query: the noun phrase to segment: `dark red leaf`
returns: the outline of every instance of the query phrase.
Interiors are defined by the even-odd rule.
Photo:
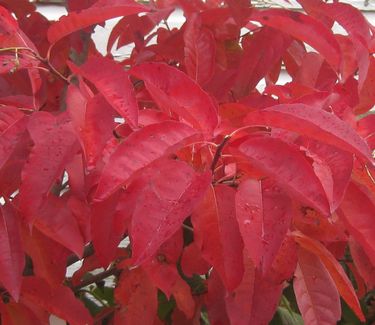
[[[39,325],[44,324],[31,310],[21,303],[10,302],[6,304],[1,303],[0,305],[1,317],[3,325],[20,325],[18,324],[27,325]]]

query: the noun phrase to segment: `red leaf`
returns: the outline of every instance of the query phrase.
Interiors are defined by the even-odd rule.
[[[324,56],[328,63],[336,70],[338,69],[341,59],[340,48],[331,30],[315,19],[302,13],[280,9],[268,9],[270,10],[253,11],[251,18],[252,20],[256,20],[264,25],[272,27],[290,35],[297,39],[310,45],[317,50],[320,54]]]
[[[4,74],[13,73],[20,70],[25,69],[29,69],[37,66],[40,63],[36,59],[25,56],[16,57],[13,55],[1,55],[0,58],[0,74]]]
[[[122,306],[121,310],[116,311],[115,318],[115,324],[152,324],[157,310],[157,289],[153,284],[145,272],[140,268],[136,268],[129,271],[123,271],[120,277],[119,283],[115,290],[115,294],[116,300],[120,302]]]
[[[128,74],[120,65],[109,59],[101,57],[91,57],[82,66],[77,67],[72,64],[69,65],[74,73],[81,75],[93,83],[111,106],[133,127],[137,127],[138,123],[138,108],[133,87]]]
[[[234,89],[236,95],[240,97],[247,95],[253,90],[260,80],[266,76],[280,59],[291,42],[291,38],[279,31],[269,27],[265,27],[253,34],[244,40],[243,45],[244,49],[241,61],[238,66],[238,71],[235,82]],[[273,50],[269,51],[270,46]]]
[[[340,119],[335,115],[327,112],[319,108],[302,104],[289,104],[285,105],[276,105],[265,109],[250,113],[244,121],[251,124],[262,124],[277,128],[282,128],[299,133],[339,148],[353,153],[367,160],[371,160],[371,153],[365,141],[345,122]]]
[[[351,177],[353,166],[353,156],[349,153],[338,149],[329,145],[307,139],[301,143],[306,147],[307,155],[314,159],[313,166],[315,173],[320,180],[325,191],[330,204],[330,209],[332,213],[338,208],[343,198]]]
[[[317,255],[328,271],[337,288],[337,289],[341,296],[362,322],[365,319],[363,314],[357,297],[353,287],[345,272],[342,267],[333,255],[319,242],[306,236],[299,232],[294,232],[293,234],[296,241],[301,247],[315,255]]]
[[[213,101],[208,94],[203,91],[197,84],[182,72],[165,64],[157,63],[144,63],[131,69],[130,73],[136,77],[143,80],[148,91],[158,106],[168,114],[173,111],[182,119],[189,123],[194,127],[201,130],[208,137],[212,136],[213,130],[217,127],[218,121],[217,110]]]
[[[252,180],[250,179],[241,183],[236,194],[236,213],[239,226],[243,241],[249,255],[257,268],[259,265],[264,273],[269,269],[280,247],[289,227],[291,218],[290,199],[276,186],[267,180],[263,181]]]
[[[122,239],[124,231],[123,227],[118,227],[119,224],[116,220],[116,211],[117,205],[121,192],[119,191],[103,201],[93,203],[91,209],[91,235],[93,244],[95,249],[95,253],[102,266],[107,267],[116,256],[116,249]]]
[[[302,153],[286,143],[274,138],[259,137],[252,138],[244,142],[239,146],[239,150],[258,168],[273,178],[283,187],[301,201],[315,208],[320,211],[325,215],[329,215],[329,205],[323,188],[319,180],[315,174],[310,164]],[[295,171],[299,171],[297,175]]]
[[[28,120],[26,116],[20,112],[17,108],[9,106],[1,107],[0,116],[0,134],[1,132],[0,141],[0,169],[3,167],[12,154],[16,148],[18,143],[22,139],[25,132]]]
[[[121,16],[125,16],[148,11],[147,8],[131,0],[100,0],[87,9],[76,12],[70,12],[67,16],[63,16],[48,29],[48,39],[51,44],[54,44],[62,38],[74,32],[92,25],[97,24],[109,19]]]
[[[204,199],[192,215],[192,222],[194,227],[195,242],[200,249],[204,258],[217,270],[228,291],[230,291],[237,287],[241,281],[244,272],[243,265],[243,244],[236,219],[235,202],[235,190],[225,185],[220,185],[213,187],[211,186],[207,192]]]
[[[349,241],[350,252],[354,262],[356,268],[358,272],[365,282],[368,289],[372,289],[375,288],[375,264],[369,257],[359,243],[358,243],[350,236]]]
[[[113,193],[120,187],[127,182],[130,177],[136,172],[147,166],[156,160],[174,152],[178,148],[196,140],[196,132],[185,124],[169,121],[155,124],[145,127],[140,130],[133,133],[121,143],[110,157],[108,162],[104,169],[94,198],[99,201],[104,199]]]
[[[202,199],[211,181],[211,173],[198,174],[188,165],[182,161],[170,160],[162,160],[154,165],[139,178],[130,186],[142,186],[137,198],[138,201],[133,214],[130,234],[132,241],[132,255],[134,264],[139,264],[154,254],[162,244],[174,234],[177,230],[181,228],[183,222],[192,212],[195,207]]]
[[[295,274],[293,285],[299,309],[300,310],[305,324],[308,325],[331,325],[336,324],[341,317],[341,311],[340,298],[338,292],[330,275],[318,257],[311,253],[300,248],[298,258],[299,260]]]
[[[22,245],[20,235],[18,221],[18,217],[13,207],[9,204],[5,204],[4,206],[0,206],[0,281],[12,296],[14,300],[18,301],[20,294],[22,279],[22,275],[25,263],[25,256]]]
[[[69,288],[62,285],[50,286],[42,279],[34,276],[24,277],[21,296],[21,302],[25,301],[42,307],[50,313],[55,315],[67,321],[73,325],[94,324],[88,311],[81,302],[77,299]]]
[[[341,217],[349,232],[362,247],[372,260],[375,261],[375,225],[374,221],[375,209],[375,203],[367,193],[365,188],[352,182],[348,187],[343,201],[340,207],[341,209],[338,214]]]
[[[60,244],[49,238],[34,227],[31,234],[29,228],[25,224],[21,231],[22,237],[26,253],[32,258],[33,271],[35,275],[45,280],[52,286],[63,283],[66,273],[66,264],[60,262],[66,261],[71,252]]]
[[[250,320],[252,316],[250,312],[253,304],[254,283],[255,279],[255,268],[251,260],[247,256],[244,260],[244,264],[245,270],[242,281],[236,289],[232,292],[226,295],[225,300],[226,308],[228,316],[230,320],[231,324],[242,325],[247,325],[252,324]]]
[[[202,27],[201,19],[198,15],[194,15],[187,21],[184,33],[184,45],[185,61],[184,61],[188,75],[198,83],[198,84],[203,85],[211,79],[214,73],[215,65],[215,59],[216,45],[214,36],[209,29]]]
[[[2,324],[5,325],[39,325],[44,324],[31,310],[21,303],[10,302],[6,304],[1,303],[0,306]]]
[[[195,274],[199,274],[200,275],[205,274],[209,271],[210,267],[208,263],[203,259],[200,251],[198,246],[194,242],[189,245],[185,247],[181,259],[181,267],[183,272],[186,276],[191,277]]]
[[[255,271],[254,287],[254,291],[252,301],[252,305],[250,322],[247,324],[268,325],[276,311],[281,296],[283,285],[279,283],[275,283],[271,281],[266,277],[262,276],[259,271]]]
[[[30,222],[37,218],[37,212],[40,207],[58,178],[62,175],[65,165],[72,157],[76,148],[76,138],[70,122],[66,119],[66,115],[63,114],[56,118],[52,114],[45,112],[38,112],[33,114],[28,125],[28,130],[34,143],[34,146],[22,173],[22,183],[19,196],[19,206],[22,213],[27,219]]]

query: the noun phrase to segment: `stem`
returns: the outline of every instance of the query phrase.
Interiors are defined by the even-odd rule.
[[[100,281],[103,280],[108,277],[113,275],[117,276],[120,275],[121,271],[121,270],[114,268],[110,268],[112,269],[107,270],[92,276],[92,277],[86,280],[82,281],[79,285],[72,287],[72,289],[75,293],[79,291],[81,289],[89,285]]]
[[[100,297],[93,292],[90,291],[85,289],[81,289],[81,293],[90,295],[98,301],[99,301],[102,306],[105,307],[109,307],[108,303],[107,303]]]
[[[216,165],[221,155],[222,151],[224,148],[224,147],[231,137],[231,135],[225,135],[224,139],[223,140],[218,146],[215,153],[214,157],[212,161],[211,166],[210,168],[212,172],[214,172]]]
[[[188,230],[192,232],[194,232],[194,229],[191,227],[187,225],[183,224],[182,225],[183,228]]]

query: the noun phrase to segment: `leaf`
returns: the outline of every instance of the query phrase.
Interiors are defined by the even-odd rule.
[[[241,281],[244,272],[243,265],[243,243],[236,218],[235,203],[235,189],[224,185],[219,185],[214,187],[212,186],[208,189],[203,200],[195,210],[191,218],[194,227],[194,231],[195,242],[200,249],[204,258],[216,269],[220,276],[228,291],[231,291],[238,286]]]
[[[366,188],[351,182],[348,187],[343,201],[340,207],[339,215],[344,222],[349,232],[354,238],[359,243],[370,258],[370,259],[375,261],[375,238],[373,234],[375,234],[375,225],[374,221],[375,211],[375,204],[370,195],[366,194]]]
[[[213,33],[208,29],[202,26],[201,18],[197,15],[194,15],[186,22],[186,26],[184,32],[184,45],[185,61],[184,61],[188,75],[199,84],[202,85],[206,84],[213,77],[215,66],[215,59],[216,45]]]
[[[136,268],[129,271],[124,271],[121,275],[118,285],[115,290],[115,296],[117,301],[121,303],[122,307],[115,312],[115,324],[153,324],[153,320],[157,311],[157,290],[145,272],[140,268]]]
[[[196,173],[191,167],[184,162],[173,160],[162,160],[154,165],[139,178],[130,186],[141,186],[141,190],[138,192],[137,201],[132,218],[130,235],[132,242],[132,253],[133,263],[137,265],[141,263],[152,256],[164,242],[172,236],[177,230],[181,228],[183,222],[192,212],[195,207],[202,199],[211,181],[211,173],[208,172],[201,174]]]
[[[368,161],[372,161],[370,151],[366,143],[350,126],[335,115],[325,111],[320,108],[297,103],[295,104],[287,104],[277,105],[251,113],[246,117],[245,122],[251,124],[261,124],[277,128],[282,128],[305,135],[312,138],[337,147],[355,154]]]
[[[307,155],[313,159],[313,168],[315,173],[320,180],[325,191],[330,204],[330,209],[332,213],[338,208],[341,203],[350,180],[353,167],[353,156],[347,152],[326,144],[308,139],[301,142],[306,149]]]
[[[369,288],[375,288],[375,269],[374,264],[360,244],[355,241],[353,237],[349,237],[349,242],[350,252],[354,262],[356,268],[358,272],[365,282],[368,289]]]
[[[123,206],[121,210],[127,207],[130,209],[129,214],[132,213],[131,205],[135,199],[133,194],[127,195],[127,192],[123,193],[118,191],[103,201],[94,202],[91,207],[91,236],[95,251],[95,253],[100,262],[103,267],[107,267],[116,257],[116,250],[119,244],[122,239],[127,227],[127,215],[118,210],[121,204],[119,201],[125,201],[130,203],[125,207],[123,203]]]
[[[266,26],[272,27],[292,36],[293,37],[308,44],[318,51],[337,72],[341,59],[340,48],[331,30],[330,30],[320,22],[312,17],[299,12],[280,9],[269,9],[265,10],[253,11],[250,19],[255,20]]]
[[[315,208],[320,211],[325,215],[329,215],[329,205],[323,188],[319,180],[315,174],[310,164],[302,153],[298,150],[292,147],[286,143],[274,138],[258,137],[247,140],[239,145],[238,149],[242,153],[258,168],[276,180],[280,185],[297,198],[306,204]]]
[[[254,291],[252,301],[251,316],[249,324],[268,325],[276,311],[282,292],[283,287],[282,284],[271,281],[266,277],[262,276],[260,272],[256,271],[255,275],[254,284]]]
[[[293,283],[293,286],[298,306],[300,310],[305,324],[308,325],[335,325],[340,318],[341,312],[340,297],[333,281],[328,272],[318,257],[311,253],[302,249],[299,250],[298,259],[299,259]]]
[[[27,128],[34,143],[31,153],[22,173],[22,183],[20,188],[19,201],[19,207],[22,213],[30,223],[38,216],[38,210],[49,193],[58,178],[62,175],[65,165],[71,158],[76,148],[76,138],[70,122],[66,119],[66,115],[62,114],[56,118],[52,114],[45,112],[37,112],[32,115]]]
[[[172,112],[176,113],[179,117],[204,133],[206,137],[210,138],[218,123],[217,109],[213,101],[209,95],[200,88],[201,87],[188,77],[182,72],[165,64],[157,63],[145,63],[134,67],[130,70],[130,74],[144,81],[146,88],[158,106],[168,114]]]
[[[67,16],[63,16],[56,22],[51,25],[47,32],[48,40],[52,45],[64,37],[74,32],[115,17],[125,16],[148,11],[146,7],[139,4],[131,0],[98,0],[95,4],[88,8],[77,12],[70,12]]]
[[[90,57],[82,66],[78,67],[74,66],[71,62],[69,65],[74,73],[81,75],[93,83],[111,106],[134,128],[138,126],[138,107],[133,87],[128,74],[121,66],[108,58],[100,57]]]
[[[20,325],[18,324],[27,325],[41,325],[42,320],[38,319],[37,315],[32,312],[28,307],[20,303],[10,302],[6,304],[1,303],[0,308],[2,320],[2,324],[7,325]]]
[[[267,27],[264,27],[257,32],[243,40],[243,45],[244,49],[241,61],[238,66],[238,70],[234,86],[235,94],[240,97],[245,96],[254,89],[260,80],[266,76],[280,59],[291,42],[291,38],[287,35],[275,29]],[[273,50],[269,51],[270,46]]]
[[[231,324],[242,325],[246,325],[250,324],[251,313],[250,315],[249,311],[251,310],[253,302],[253,296],[255,276],[255,268],[253,263],[249,258],[245,257],[244,260],[244,267],[245,271],[241,282],[237,288],[232,292],[225,296],[225,303],[228,316]]]
[[[25,265],[25,256],[19,230],[18,217],[14,208],[8,203],[0,207],[0,280],[2,284],[7,290],[15,301],[18,301],[20,294],[23,270]]]
[[[322,262],[329,273],[336,286],[338,291],[343,299],[354,312],[361,321],[365,319],[363,314],[357,297],[353,287],[345,272],[342,267],[332,254],[319,242],[296,231],[293,234],[296,241],[302,248],[306,250],[319,257],[321,262]]]
[[[236,196],[236,214],[244,245],[255,266],[260,268],[265,274],[271,265],[289,228],[291,218],[290,199],[277,186],[266,180],[260,181],[249,179],[242,182],[239,187]]]
[[[183,253],[181,257],[181,268],[184,275],[191,277],[195,274],[199,274],[200,275],[205,274],[209,271],[210,267],[208,263],[202,258],[201,252],[198,246],[194,242],[189,245],[185,247]]]
[[[67,321],[72,325],[94,324],[88,311],[80,301],[76,298],[71,290],[67,287],[62,285],[50,286],[42,279],[34,276],[24,277],[21,296],[21,302],[23,302],[37,305],[45,309],[50,313],[55,315]]]
[[[197,132],[186,125],[186,124],[170,121],[160,123],[151,125],[134,132],[119,145],[110,157],[108,162],[103,170],[95,196],[95,200],[99,201],[103,200],[114,192],[129,180],[134,173],[149,165],[156,160],[174,152],[177,149],[197,139]]]
[[[25,250],[32,260],[32,268],[35,275],[45,280],[52,286],[60,284],[64,281],[66,273],[66,264],[60,261],[66,261],[71,252],[60,244],[46,236],[34,227],[31,233],[28,226],[24,225],[21,230],[22,240],[24,244]]]
[[[3,167],[16,148],[18,143],[22,139],[26,129],[28,118],[21,113],[17,108],[9,106],[1,107],[0,114],[0,134],[1,132],[0,141],[0,168],[4,168]]]

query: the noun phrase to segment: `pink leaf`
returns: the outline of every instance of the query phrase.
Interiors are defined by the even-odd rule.
[[[290,199],[276,186],[269,181],[259,181],[250,179],[241,183],[236,194],[236,213],[241,233],[246,250],[257,268],[260,264],[260,268],[265,274],[271,265],[280,247],[289,227],[291,218],[290,203]]]
[[[341,317],[341,308],[339,295],[336,287],[330,275],[318,257],[307,251],[300,249],[298,257],[299,259],[293,283],[296,299],[304,321],[305,325],[335,325]]]

